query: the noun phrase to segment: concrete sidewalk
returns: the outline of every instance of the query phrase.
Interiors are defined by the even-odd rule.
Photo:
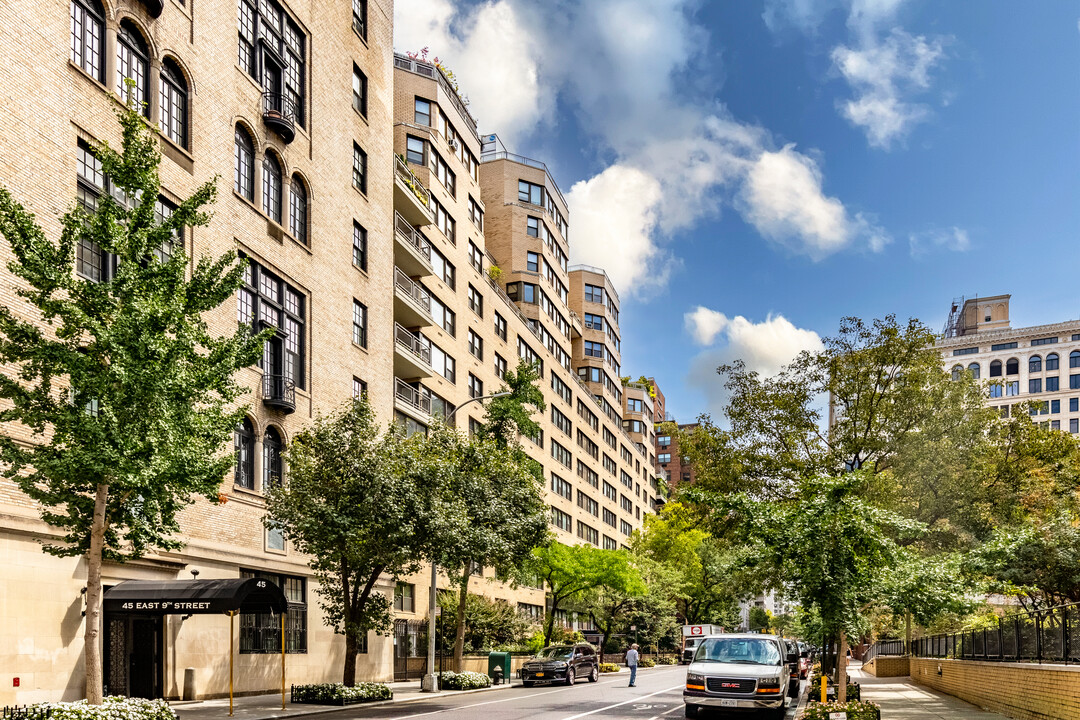
[[[280,718],[302,717],[389,704],[482,692],[492,692],[512,687],[520,687],[520,681],[476,690],[458,691],[443,691],[432,693],[421,693],[419,681],[388,683],[394,694],[393,700],[343,706],[306,704],[291,704],[287,691],[285,707],[282,711],[281,694],[257,695],[234,698],[234,718],[241,720],[266,720]],[[229,717],[229,701],[227,697],[209,700],[190,702],[177,701],[170,704],[182,720],[219,720]]]
[[[984,710],[956,698],[916,684],[908,677],[878,678],[862,671],[857,665],[850,668],[851,677],[861,684],[861,700],[872,701],[881,707],[882,720],[1007,720],[1006,716]]]

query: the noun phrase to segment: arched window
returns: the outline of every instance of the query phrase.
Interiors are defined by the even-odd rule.
[[[127,102],[129,98],[129,89],[125,80],[131,80],[134,84],[133,92],[137,109],[145,116],[149,116],[149,49],[140,32],[132,22],[126,20],[120,23],[117,39],[117,91],[123,101]]]
[[[282,478],[282,462],[281,455],[282,445],[280,436],[274,428],[270,427],[266,431],[263,440],[263,473],[262,484],[263,490],[280,485]]]
[[[968,370],[970,374],[973,379],[979,379],[981,375],[981,367],[979,363],[974,362],[968,365]]]
[[[254,200],[254,148],[250,135],[238,124],[235,129],[234,191],[249,200]]]
[[[100,82],[104,82],[103,46],[104,42],[104,8],[98,0],[72,0],[70,8],[71,16],[71,61]]]
[[[293,176],[290,189],[290,231],[297,240],[306,245],[308,244],[307,232],[308,212],[308,204],[307,193],[302,180],[297,176]]]
[[[1033,355],[1029,360],[1029,373],[1042,372],[1042,358],[1038,355]]]
[[[1059,368],[1059,355],[1055,353],[1051,353],[1046,356],[1045,363],[1045,367],[1047,371],[1058,370]]]
[[[951,375],[953,380],[956,381],[960,380],[964,369],[961,365],[956,365],[952,368]]]
[[[1006,361],[1006,375],[1017,375],[1019,372],[1019,362],[1017,358],[1013,358]]]
[[[188,95],[186,83],[178,65],[172,59],[165,59],[163,63],[160,78],[160,124],[163,134],[174,142],[183,147],[187,147],[188,129]]]
[[[234,482],[236,486],[248,489],[254,489],[254,431],[251,421],[246,417],[234,432],[236,465]]]
[[[274,221],[280,224],[282,217],[282,177],[280,165],[272,153],[267,152],[264,158],[262,183],[263,193],[263,209]]]
[[[1075,368],[1080,367],[1080,350],[1075,350],[1070,353],[1069,360],[1069,364],[1070,368]]]
[[[991,362],[990,367],[989,377],[1002,377],[1002,364],[1000,360],[995,360]]]

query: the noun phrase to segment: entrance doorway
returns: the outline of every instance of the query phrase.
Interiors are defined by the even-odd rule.
[[[426,648],[421,647],[427,627],[427,622],[423,620],[411,620],[397,619],[394,624],[394,681],[401,681],[422,678],[427,670]]]
[[[105,667],[104,687],[106,695],[119,695],[152,699],[163,697],[163,668],[164,650],[163,617],[125,613],[105,613],[104,649]]]

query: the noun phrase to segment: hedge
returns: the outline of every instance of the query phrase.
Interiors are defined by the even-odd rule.
[[[881,716],[879,706],[870,702],[850,701],[844,704],[833,702],[823,704],[819,703],[809,705],[800,716],[798,720],[829,720],[830,713],[841,712],[846,712],[846,720],[880,720]]]
[[[469,690],[473,689],[486,688],[491,686],[491,678],[486,674],[474,672],[467,672],[457,673],[450,671],[445,671],[439,674],[439,685],[441,690]]]
[[[646,668],[656,667],[656,661],[651,658],[640,658],[638,662],[639,667]]]
[[[100,706],[89,705],[86,700],[71,702],[47,702],[32,706],[27,710],[39,712],[41,717],[47,717],[53,720],[177,720],[177,714],[163,699],[152,700],[114,696],[106,696]]]
[[[600,663],[598,667],[600,673],[615,673],[619,672],[620,668],[618,664],[614,663]]]
[[[674,657],[665,656],[657,659],[657,664],[662,665],[675,665],[679,661]]]
[[[291,703],[312,704],[345,705],[393,699],[393,692],[386,684],[362,682],[350,687],[339,683],[329,683],[292,686]]]

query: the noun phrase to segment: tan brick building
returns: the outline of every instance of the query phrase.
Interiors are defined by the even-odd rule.
[[[639,390],[620,384],[618,340],[602,364],[585,355],[585,344],[600,336],[580,320],[583,313],[604,315],[617,334],[617,294],[601,270],[570,271],[567,206],[544,164],[481,145],[475,122],[443,74],[431,65],[392,54],[391,0],[326,1],[13,0],[0,4],[0,27],[8,40],[0,51],[0,81],[7,90],[0,109],[0,182],[35,213],[49,234],[58,234],[63,211],[110,190],[89,148],[94,141],[120,142],[114,113],[122,77],[133,78],[149,124],[162,127],[162,213],[216,175],[220,192],[212,225],[185,233],[184,245],[194,257],[240,252],[252,263],[246,287],[209,320],[218,334],[231,332],[237,320],[280,329],[259,366],[242,372],[251,412],[236,434],[237,470],[222,482],[223,505],[196,504],[182,514],[183,549],[104,569],[104,582],[264,576],[283,587],[287,597],[288,683],[335,681],[339,678],[344,644],[325,627],[305,558],[263,527],[263,488],[288,476],[279,453],[301,427],[365,389],[382,418],[419,431],[475,397],[498,391],[501,372],[522,357],[541,362],[547,406],[540,436],[522,442],[544,467],[555,532],[561,540],[619,548],[655,504],[650,422]],[[35,508],[13,485],[0,485],[0,705],[83,697],[82,618],[85,563],[44,555],[39,545],[51,535]],[[211,615],[148,617],[113,613],[105,618],[106,683],[109,693],[180,697],[186,667],[194,667],[199,698],[227,692],[229,619]],[[401,620],[393,637],[371,635],[358,664],[360,679],[391,680],[417,648],[416,621],[427,615],[424,573],[400,583],[395,604]],[[277,685],[277,619],[243,614],[237,627],[236,691],[267,692]],[[544,590],[505,587],[487,577],[472,587],[542,615]],[[77,270],[92,281],[109,277],[111,259],[92,247],[79,248]],[[10,273],[2,271],[2,301],[27,317],[33,312],[12,293]],[[483,418],[480,403],[469,404],[453,421],[464,430]],[[605,288],[607,304],[589,303],[582,282]],[[600,367],[608,380],[595,383],[581,370]],[[390,578],[378,590],[396,592]],[[0,260],[13,259],[5,242]]]

